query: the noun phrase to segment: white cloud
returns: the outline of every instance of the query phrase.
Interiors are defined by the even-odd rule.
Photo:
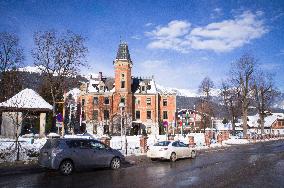
[[[157,49],[168,49],[175,50],[181,52],[187,52],[193,49],[198,50],[211,50],[217,52],[227,52],[251,42],[251,40],[256,39],[261,37],[268,32],[268,28],[264,25],[264,21],[261,17],[264,13],[258,10],[255,14],[249,11],[244,11],[243,13],[234,17],[234,19],[226,20],[219,22],[214,22],[202,27],[197,27],[190,29],[191,24],[187,21],[183,20],[182,21],[176,20],[170,22],[167,26],[161,27],[162,26],[156,27],[152,32],[146,32],[146,35],[150,37],[153,40],[148,44],[148,48]]]
[[[132,36],[131,37],[131,38],[136,40],[140,40],[142,38],[138,35],[134,35]]]
[[[154,24],[152,23],[146,23],[145,26],[146,27],[152,26]]]
[[[210,14],[210,18],[215,19],[213,18],[217,18],[223,15],[222,9],[220,8],[215,8],[214,10],[213,8],[213,12]]]
[[[174,20],[170,22],[169,22],[167,26],[164,27],[158,26],[152,31],[150,32],[146,32],[145,34],[154,40],[147,46],[150,48],[172,49],[182,52],[186,52],[182,46],[184,36],[189,33],[191,24],[189,22],[185,21]]]
[[[278,13],[270,19],[272,23],[273,22],[276,21],[282,17],[284,16],[284,12],[279,12],[281,13]]]

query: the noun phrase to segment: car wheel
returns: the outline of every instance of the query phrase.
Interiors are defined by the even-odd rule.
[[[157,161],[157,158],[151,158],[152,161]]]
[[[171,153],[170,160],[173,162],[175,162],[177,159],[176,153],[172,152],[174,153]]]
[[[193,160],[196,156],[196,151],[192,150],[191,153],[191,157]]]
[[[74,166],[71,160],[65,160],[61,162],[60,167],[60,169],[59,167],[61,173],[64,175],[69,175],[73,172]]]
[[[116,157],[112,159],[110,166],[111,169],[119,169],[121,165],[121,162],[119,158]]]

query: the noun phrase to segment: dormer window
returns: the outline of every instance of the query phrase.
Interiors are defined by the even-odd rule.
[[[142,86],[142,92],[146,91],[145,90],[145,86]]]
[[[104,91],[104,86],[100,86],[100,91]]]

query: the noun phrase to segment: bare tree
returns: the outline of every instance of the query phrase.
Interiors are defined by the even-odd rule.
[[[210,95],[213,88],[214,88],[214,84],[212,80],[208,77],[205,77],[202,81],[199,87],[199,92],[204,94],[207,100],[211,99],[210,98]]]
[[[19,76],[16,69],[23,64],[24,57],[23,54],[23,50],[20,46],[19,43],[19,39],[17,35],[5,32],[1,32],[0,35],[0,80],[1,78],[0,85],[0,91],[1,95],[0,97],[0,101],[3,101],[12,96],[16,93],[21,89],[21,86]]]
[[[56,113],[56,100],[62,99],[62,95],[66,85],[66,81],[68,77],[76,75],[78,72],[80,67],[85,65],[85,59],[87,51],[88,51],[85,45],[85,39],[81,36],[77,34],[73,33],[69,31],[63,34],[59,34],[54,31],[45,31],[43,32],[36,32],[34,35],[35,48],[33,49],[32,54],[34,59],[34,63],[43,73],[48,81],[50,93],[52,97],[53,109],[53,115],[57,114]]]
[[[213,104],[211,102],[211,92],[214,87],[214,83],[213,82],[209,77],[205,77],[201,82],[200,86],[199,87],[199,92],[203,94],[204,96],[205,97],[201,97],[197,105],[197,110],[202,113],[202,119],[204,132],[205,132],[206,124],[210,125],[210,120],[209,115],[212,116],[214,116],[213,108]]]
[[[5,32],[1,32],[0,35],[0,72],[3,73],[7,72],[8,71],[19,67],[23,62],[24,58],[23,54],[23,50],[20,46],[19,43],[19,39],[17,35]]]
[[[235,132],[235,122],[236,118],[240,115],[240,103],[238,99],[238,89],[231,86],[228,81],[223,81],[222,83],[221,90],[220,94],[223,100],[225,106],[228,112],[231,119],[232,124],[233,132]]]
[[[271,105],[273,101],[274,97],[276,97],[278,92],[277,92],[275,87],[274,86],[274,80],[272,75],[267,73],[264,73],[261,69],[254,80],[254,97],[256,104],[257,110],[258,108],[260,126],[261,128],[261,134],[264,134],[264,119],[266,115],[266,111],[270,110]]]
[[[247,53],[247,54],[242,55],[240,59],[239,59],[233,63],[230,71],[232,86],[238,89],[238,97],[241,103],[242,115],[243,127],[243,132],[245,137],[247,134],[247,123],[248,109],[250,104],[252,93],[253,78],[256,66],[257,61],[256,60],[253,56]]]

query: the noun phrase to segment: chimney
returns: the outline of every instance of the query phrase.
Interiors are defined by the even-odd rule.
[[[99,76],[98,77],[101,82],[102,79],[102,72],[99,72]]]

